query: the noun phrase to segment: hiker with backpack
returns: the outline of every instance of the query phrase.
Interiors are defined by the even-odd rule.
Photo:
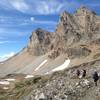
[[[86,70],[84,69],[80,71],[78,68],[76,71],[76,76],[80,78],[85,78],[86,76]]]
[[[77,69],[76,72],[77,77],[81,76],[80,75],[80,70]]]
[[[93,74],[93,78],[95,85],[96,87],[97,85],[97,81],[99,80],[99,76],[96,70]]]
[[[83,78],[86,77],[86,70],[84,68],[82,71],[82,76]]]

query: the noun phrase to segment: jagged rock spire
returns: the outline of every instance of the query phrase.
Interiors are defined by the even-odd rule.
[[[86,7],[82,5],[79,9],[77,9],[75,14],[78,15],[91,14],[97,14]]]
[[[45,54],[47,51],[50,44],[52,40],[52,35],[54,35],[49,32],[43,29],[39,28],[35,30],[32,34],[29,41],[28,46],[28,50],[31,54],[38,55]]]

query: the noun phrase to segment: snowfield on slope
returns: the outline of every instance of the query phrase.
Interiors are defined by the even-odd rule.
[[[10,79],[4,79],[7,81],[15,81],[15,79],[14,79],[8,78]]]
[[[3,85],[9,85],[11,83],[7,81],[0,81],[0,84]]]
[[[52,70],[52,72],[63,70],[67,68],[70,63],[70,59],[66,60],[65,61],[63,64]]]
[[[10,89],[7,87],[3,87],[4,90]]]
[[[40,69],[47,61],[47,59],[43,61],[35,70],[36,71]]]
[[[26,75],[27,76],[24,78],[28,79],[26,78],[31,78],[35,76],[31,75]]]

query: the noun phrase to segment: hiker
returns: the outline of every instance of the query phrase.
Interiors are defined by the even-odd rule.
[[[77,77],[81,76],[80,75],[80,71],[78,69],[76,72]]]
[[[95,86],[97,86],[97,82],[99,79],[99,77],[97,71],[95,71],[93,75],[93,79],[95,84]]]
[[[82,72],[83,70],[82,75],[82,77],[85,77],[86,75],[86,70],[83,69]]]

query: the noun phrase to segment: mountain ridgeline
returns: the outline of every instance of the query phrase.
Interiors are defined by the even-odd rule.
[[[6,61],[3,62],[3,64],[0,64],[1,68],[0,66],[1,70],[0,75],[6,75],[12,73],[17,73],[34,74],[32,73],[39,74],[43,74],[48,71],[58,66],[58,61],[60,65],[65,59],[65,58],[69,58],[71,61],[69,68],[70,67],[84,63],[85,63],[88,61],[92,61],[98,59],[99,59],[99,54],[100,50],[99,46],[100,42],[100,16],[97,16],[96,13],[82,6],[77,10],[76,10],[74,14],[71,14],[65,11],[62,13],[60,15],[59,21],[56,27],[54,32],[49,32],[43,29],[39,28],[32,32],[32,34],[30,37],[28,45],[20,52],[16,55]],[[46,59],[48,59],[48,63],[44,65],[45,66],[41,68],[40,71],[33,71]],[[61,60],[62,58],[62,62]],[[77,62],[78,60],[78,64]]]
[[[97,14],[93,12],[84,7],[82,7],[78,9],[73,15],[66,12],[66,11],[61,14],[60,17],[59,23],[57,25],[56,29],[54,33],[53,32],[51,33],[40,28],[33,32],[30,38],[29,45],[28,43],[27,49],[29,52],[35,55],[41,55],[45,54],[49,52],[51,53],[51,55],[49,55],[49,57],[53,55],[52,54],[56,53],[58,53],[54,55],[58,56],[63,53],[67,53],[69,56],[69,57],[74,55],[70,53],[75,51],[73,50],[74,48],[76,52],[80,52],[79,51],[84,53],[87,52],[86,56],[87,55],[92,52],[90,51],[92,50],[88,50],[88,48],[83,47],[79,47],[80,44],[81,45],[86,45],[84,44],[89,43],[96,40],[97,39],[99,39],[100,35],[100,17],[96,15]],[[82,53],[78,54],[81,55],[81,54]],[[75,47],[73,47],[74,45]],[[77,45],[78,47],[76,47]]]

